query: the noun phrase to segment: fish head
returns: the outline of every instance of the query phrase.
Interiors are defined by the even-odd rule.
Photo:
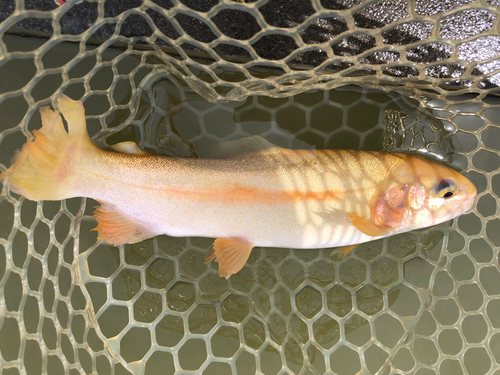
[[[400,178],[407,178],[405,203],[406,209],[406,223],[409,228],[414,229],[435,225],[452,219],[461,215],[471,209],[477,192],[476,187],[464,176],[450,168],[418,157],[408,157],[405,167],[400,168],[404,171]]]

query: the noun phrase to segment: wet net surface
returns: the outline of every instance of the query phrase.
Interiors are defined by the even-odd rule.
[[[421,1],[410,6],[394,2],[313,2],[300,12],[307,17],[294,20],[294,11],[277,11],[281,2],[215,2],[207,9],[196,9],[187,1],[171,7],[165,2],[140,1],[124,10],[116,1],[71,3],[46,9],[35,1],[3,2],[5,18],[1,25],[0,163],[3,172],[32,130],[40,128],[39,106],[50,105],[62,92],[85,103],[89,132],[100,147],[131,139],[149,151],[174,156],[203,157],[216,142],[260,133],[278,146],[412,151],[436,157],[462,171],[479,189],[474,211],[450,223],[361,245],[343,261],[330,257],[331,250],[301,250],[256,248],[243,270],[226,281],[218,277],[216,265],[202,264],[212,245],[212,239],[159,237],[133,245],[114,247],[97,242],[92,213],[96,202],[82,199],[36,203],[12,194],[4,187],[0,196],[0,366],[3,374],[116,373],[290,374],[357,374],[497,374],[500,361],[500,222],[498,215],[500,148],[500,100],[494,96],[498,54],[494,33],[498,30],[496,3],[441,2],[441,8]],[[299,71],[290,67],[311,67],[307,59],[288,64],[291,55],[319,45],[332,63],[337,57],[335,43],[350,51],[371,35],[374,45],[338,64],[355,64],[341,71],[319,76],[325,64]],[[285,57],[259,55],[259,40],[274,35],[293,38],[298,47]],[[413,62],[409,56],[417,56],[422,41],[450,45],[452,53],[435,76],[429,73],[437,60],[434,52],[423,53],[430,61]],[[389,45],[402,60],[373,64],[359,60],[387,47],[385,40],[400,41]],[[418,82],[406,77],[393,79],[382,70],[401,64],[418,69]],[[236,64],[220,57],[217,47],[222,41],[231,46],[245,49],[253,60],[244,61],[243,51],[221,53],[239,60]],[[234,16],[234,29],[224,27],[224,12],[235,10],[252,15],[256,22]],[[262,50],[277,54],[286,47],[273,40]],[[444,95],[452,85],[459,91],[446,97],[423,92],[424,86]],[[204,25],[217,37],[212,40],[199,40]],[[310,21],[321,12],[338,21]],[[91,21],[72,23],[75,14],[89,15]],[[20,29],[38,29],[37,35],[20,36]],[[251,36],[238,34],[237,24],[245,24]],[[376,73],[350,77],[354,71],[366,71],[368,66]],[[404,26],[411,21],[432,25],[423,27]],[[477,43],[460,56],[464,43]],[[489,67],[479,75],[472,75],[477,66]],[[349,83],[363,83],[365,88],[345,87]],[[391,29],[404,30],[407,40]],[[397,84],[398,93],[383,84]],[[308,45],[322,34],[327,39]],[[453,64],[462,66],[458,77]]]

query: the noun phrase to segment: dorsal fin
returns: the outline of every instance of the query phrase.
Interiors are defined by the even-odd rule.
[[[127,142],[123,142],[110,146],[113,150],[114,150],[121,153],[139,155],[147,155],[148,153],[140,148],[137,144],[131,141],[125,141]]]
[[[245,154],[254,153],[265,151],[273,149],[279,149],[279,147],[273,144],[262,137],[263,136],[256,135],[254,136],[248,137],[240,139],[227,141],[220,143],[213,148],[210,153],[210,157],[215,158],[220,158],[235,157],[240,156]]]

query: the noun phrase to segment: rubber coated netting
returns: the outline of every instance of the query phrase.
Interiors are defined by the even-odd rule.
[[[21,374],[358,374],[500,374],[500,222],[497,202],[500,195],[500,98],[500,48],[499,1],[312,0],[308,1],[127,0],[85,1],[1,0],[0,5],[0,172],[9,167],[11,158],[41,125],[38,108],[55,103],[61,92],[85,103],[89,132],[100,148],[131,139],[150,152],[173,156],[202,157],[219,141],[259,134],[281,147],[341,148],[413,152],[441,160],[464,173],[477,187],[478,195],[473,212],[439,226],[364,244],[343,260],[330,257],[331,249],[307,250],[256,248],[242,271],[227,280],[218,277],[216,264],[203,265],[213,240],[161,236],[138,244],[115,247],[97,241],[93,213],[96,202],[84,199],[36,203],[2,189],[0,197],[0,371],[2,375]]]

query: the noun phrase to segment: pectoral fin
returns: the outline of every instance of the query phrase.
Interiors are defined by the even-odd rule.
[[[361,217],[354,214],[348,213],[349,218],[348,220],[360,231],[368,236],[377,237],[385,235],[389,233],[391,229],[390,227],[382,226],[378,226],[371,222]]]
[[[139,222],[129,217],[113,205],[105,202],[98,202],[102,205],[95,210],[94,215],[99,224],[95,229],[98,233],[98,239],[113,245],[136,243],[149,238],[153,237],[157,235],[144,223]]]
[[[219,273],[221,277],[226,277],[227,280],[231,275],[236,273],[241,270],[247,261],[251,252],[253,245],[245,240],[235,239],[220,238],[215,240],[214,245],[214,253],[207,257],[205,263],[207,263],[214,260],[219,263]]]
[[[345,258],[358,244],[352,244],[354,245],[343,246],[335,249],[330,253],[330,257],[336,256],[338,260],[341,260]]]

